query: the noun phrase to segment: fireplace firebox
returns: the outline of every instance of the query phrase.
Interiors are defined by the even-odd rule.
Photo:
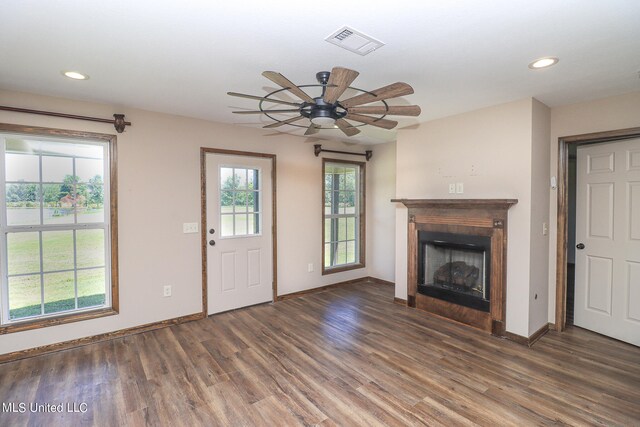
[[[486,312],[490,312],[490,279],[491,239],[487,236],[480,236],[438,232],[418,231],[418,277],[417,292],[428,296]]]

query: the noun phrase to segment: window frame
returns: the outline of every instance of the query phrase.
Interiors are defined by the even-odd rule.
[[[118,240],[117,195],[117,137],[113,135],[97,133],[0,123],[0,132],[4,135],[17,135],[37,138],[66,140],[72,143],[93,142],[99,142],[107,145],[106,150],[108,157],[105,173],[109,172],[108,183],[105,179],[105,199],[109,200],[109,205],[105,205],[107,219],[105,223],[108,230],[105,254],[105,268],[111,283],[106,286],[110,288],[110,297],[105,302],[110,301],[110,305],[106,307],[78,309],[71,312],[55,313],[25,320],[15,320],[9,323],[0,324],[0,335],[10,333],[23,331],[119,314]],[[3,306],[7,300],[5,294],[5,278],[2,278],[1,301],[3,310],[8,307]],[[2,254],[2,264],[6,263],[6,252],[4,245],[0,245]],[[0,199],[3,208],[5,205],[5,189],[1,189]],[[4,168],[4,147],[2,147],[1,160]],[[7,266],[2,266],[3,271]],[[6,217],[6,211],[2,215]],[[90,225],[87,229],[93,229]]]
[[[363,268],[366,266],[366,164],[367,163],[340,159],[324,158],[322,160],[321,203],[322,215],[322,222],[321,233],[322,237],[321,252],[321,259],[322,275],[337,273]],[[327,217],[325,210],[326,197],[325,196],[325,176],[327,164],[337,164],[357,166],[359,171],[358,178],[358,203],[356,204],[358,208],[358,222],[356,244],[356,251],[358,258],[355,263],[347,264],[343,264],[333,267],[325,267],[325,221]]]

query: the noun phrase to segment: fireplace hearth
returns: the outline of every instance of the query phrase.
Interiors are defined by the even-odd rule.
[[[408,209],[408,252],[407,305],[419,309],[482,329],[498,336],[505,334],[506,295],[506,257],[508,209],[518,201],[513,199],[397,199],[391,201],[403,203]]]

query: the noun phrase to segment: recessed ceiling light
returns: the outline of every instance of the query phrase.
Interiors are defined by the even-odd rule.
[[[67,77],[76,80],[85,80],[89,79],[89,76],[75,71],[63,71],[62,74]]]
[[[556,64],[560,60],[556,57],[545,57],[536,60],[530,63],[529,66],[530,69],[537,69],[546,68]]]

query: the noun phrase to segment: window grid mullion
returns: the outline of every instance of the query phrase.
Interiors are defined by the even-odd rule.
[[[73,270],[74,274],[74,291],[75,305],[75,309],[78,309],[78,290],[77,257],[77,230],[73,230],[73,246],[74,268]]]
[[[78,192],[76,178],[76,162],[75,158],[72,158],[72,178],[73,197],[74,203],[73,201],[74,213],[74,224],[78,224],[77,215],[77,210]]]
[[[44,291],[44,283],[43,260],[43,246],[42,231],[39,231],[39,256],[40,266],[39,268],[41,297],[41,311],[40,315],[45,315],[45,307],[44,302],[45,298]]]

